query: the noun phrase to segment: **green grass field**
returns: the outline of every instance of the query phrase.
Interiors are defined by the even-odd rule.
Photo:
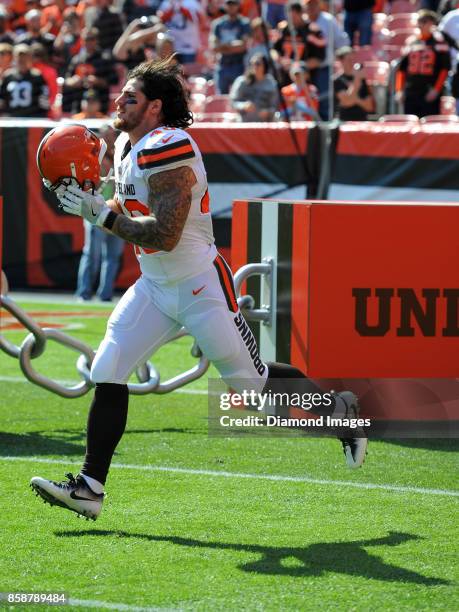
[[[65,400],[25,381],[17,361],[0,352],[1,418],[0,436],[0,475],[2,488],[0,518],[2,546],[0,592],[67,592],[71,605],[60,607],[13,605],[12,610],[102,609],[125,610],[370,610],[459,610],[457,554],[458,444],[450,440],[371,442],[365,468],[354,472],[345,467],[340,445],[333,439],[270,438],[208,438],[206,380],[202,379],[178,393],[131,398],[127,431],[118,448],[107,485],[108,495],[98,522],[87,522],[60,508],[44,505],[27,486],[32,475],[61,479],[68,470],[77,473],[84,452],[86,416],[91,394],[77,400]],[[86,311],[91,317],[37,314],[37,320],[76,324],[69,333],[96,347],[103,334],[106,310],[100,307],[21,304],[30,312]],[[63,380],[75,378],[75,353],[50,342],[45,354],[33,363],[39,371]],[[161,350],[156,359],[164,378],[195,361],[189,355],[190,340],[184,339]],[[3,335],[15,343],[25,336],[23,331],[6,330]]]

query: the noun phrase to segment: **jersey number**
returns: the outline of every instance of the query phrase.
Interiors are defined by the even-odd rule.
[[[32,84],[27,81],[21,81],[19,82],[11,82],[7,85],[7,89],[10,95],[10,100],[9,104],[11,108],[16,108],[20,107],[23,108],[31,106],[32,100]]]
[[[135,199],[129,199],[124,201],[124,205],[129,212],[131,217],[149,216],[150,212],[149,207]],[[136,255],[140,255],[142,252],[146,254],[151,254],[159,251],[156,249],[150,249],[141,247],[134,245]]]
[[[297,41],[295,45],[292,39],[286,39],[283,44],[283,55],[288,58],[294,57],[295,60],[298,61],[304,56],[305,46],[304,42]]]
[[[434,50],[427,48],[420,51],[414,51],[409,54],[409,58],[408,73],[414,75],[419,75],[430,76],[434,73],[435,55]]]

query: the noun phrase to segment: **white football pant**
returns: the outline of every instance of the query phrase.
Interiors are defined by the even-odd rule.
[[[143,276],[124,294],[109,318],[105,337],[100,345],[91,369],[91,378],[94,383],[112,383],[125,384],[136,367],[146,361],[183,326],[196,340],[203,353],[216,367],[224,381],[238,391],[244,390],[241,386],[244,379],[250,379],[249,387],[258,392],[262,391],[268,375],[268,368],[260,359],[255,340],[237,306],[231,272],[222,257],[218,256],[210,267],[200,274],[175,283],[159,284]]]

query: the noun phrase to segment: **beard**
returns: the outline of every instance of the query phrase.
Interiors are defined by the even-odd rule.
[[[148,105],[148,102],[146,102],[142,105],[138,105],[139,107],[136,112],[129,117],[119,118],[121,117],[115,117],[113,124],[114,128],[124,132],[129,132],[133,130],[139,126],[142,122],[144,118],[144,113]]]

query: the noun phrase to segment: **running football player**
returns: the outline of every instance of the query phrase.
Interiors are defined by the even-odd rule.
[[[53,187],[65,211],[79,216],[135,245],[142,275],[119,301],[108,321],[106,333],[92,365],[91,378],[95,385],[95,392],[88,416],[86,457],[79,475],[61,483],[34,476],[30,485],[44,500],[93,519],[99,515],[104,497],[104,487],[114,451],[124,432],[128,409],[128,380],[132,372],[184,326],[195,339],[206,357],[213,362],[224,380],[235,389],[241,390],[241,380],[257,392],[267,391],[278,379],[303,378],[306,391],[321,391],[297,369],[283,364],[263,362],[253,346],[249,348],[241,333],[242,316],[238,307],[230,269],[215,247],[210,213],[207,180],[200,151],[191,136],[185,130],[192,122],[182,78],[175,64],[166,60],[140,64],[129,73],[127,81],[116,101],[117,115],[113,126],[122,132],[115,145],[115,167],[116,193],[114,201],[108,203],[100,196],[81,189],[82,180],[74,161],[69,164],[68,176],[79,180],[61,182]],[[357,437],[341,440],[349,467],[358,467],[364,462],[367,439]],[[357,399],[350,391],[334,395],[331,411],[351,417],[357,416],[358,408]],[[38,161],[42,174],[49,179],[44,165],[52,162],[51,152],[59,127],[54,134],[44,139],[38,153]],[[101,148],[94,143],[91,148],[97,165]],[[83,140],[92,138],[81,134],[83,151]]]

